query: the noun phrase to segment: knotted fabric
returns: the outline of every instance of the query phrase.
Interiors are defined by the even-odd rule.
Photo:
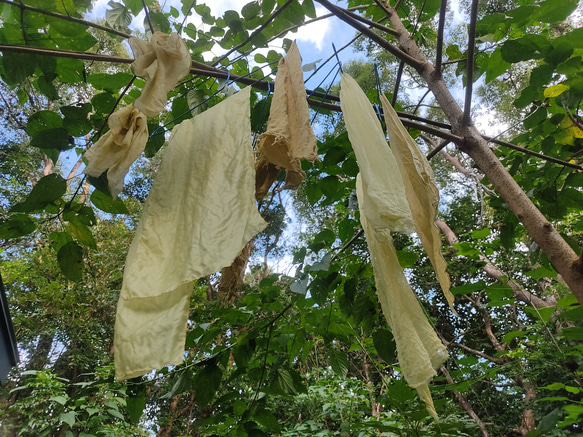
[[[213,273],[230,264],[254,235],[265,228],[266,224],[257,211],[254,195],[255,176],[250,123],[250,87],[238,93],[192,119],[183,122],[174,129],[148,198],[127,257],[116,320],[114,345],[116,376],[118,380],[136,377],[156,368],[182,363],[190,298],[195,279]]]
[[[306,175],[301,166],[301,160],[314,161],[318,159],[317,152],[317,141],[310,124],[309,112],[301,65],[301,57],[295,41],[285,56],[279,61],[271,107],[266,132],[261,135],[259,141],[259,158],[256,164],[257,172],[257,199],[262,198],[267,192],[279,173],[282,169],[286,171],[286,183],[284,188],[296,188]]]
[[[150,42],[131,37],[129,41],[135,59],[132,64],[135,74],[144,78],[147,82],[140,97],[132,104],[125,107],[111,115],[108,121],[109,131],[102,136],[85,154],[88,164],[84,170],[85,174],[96,177],[107,171],[108,185],[114,199],[123,189],[124,179],[131,165],[141,154],[144,150],[148,139],[147,118],[157,116],[166,104],[168,92],[174,88],[179,80],[189,73],[191,61],[185,42],[175,33],[168,35],[157,31],[152,37]]]
[[[438,211],[439,192],[435,184],[433,171],[423,153],[417,144],[411,137],[399,119],[397,114],[385,96],[381,94],[381,101],[387,130],[392,151],[398,165],[403,181],[407,198],[412,214],[415,219],[415,229],[433,266],[442,289],[452,311],[457,314],[453,307],[454,297],[450,291],[450,278],[446,271],[447,264],[441,253],[441,238],[439,230],[435,224]]]

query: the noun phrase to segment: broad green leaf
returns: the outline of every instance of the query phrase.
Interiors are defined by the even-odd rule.
[[[113,109],[116,102],[116,98],[112,94],[108,92],[103,92],[96,95],[92,97],[91,102],[95,110],[96,111],[104,114],[108,114]]]
[[[57,253],[57,259],[62,272],[67,278],[73,281],[77,281],[81,280],[84,266],[83,265],[83,256],[84,252],[82,247],[75,242],[71,241],[62,246]]]
[[[127,29],[130,24],[132,20],[132,16],[128,9],[122,4],[112,1],[108,3],[109,8],[106,12],[106,20],[108,24],[115,28],[122,29]]]
[[[514,339],[518,337],[522,337],[526,335],[527,333],[526,331],[518,330],[514,331],[511,331],[505,334],[502,340],[503,343],[509,343]]]
[[[58,232],[56,231],[49,234],[49,238],[51,247],[58,253],[61,247],[68,243],[73,241],[72,236],[67,232]]]
[[[66,229],[75,237],[77,241],[96,250],[97,248],[97,243],[91,231],[87,225],[83,223],[79,216],[73,214],[68,216],[65,220],[70,224],[66,225]]]
[[[222,377],[222,370],[215,364],[211,365],[207,365],[197,372],[193,380],[194,388],[196,392],[197,404],[201,407],[205,406],[211,401],[219,387]]]
[[[40,91],[51,101],[57,100],[60,97],[53,83],[52,79],[50,79],[46,76],[40,76],[37,81],[37,86]]]
[[[14,214],[4,221],[0,222],[0,239],[8,239],[17,238],[32,233],[36,228],[36,223],[32,218],[24,214]]]
[[[333,255],[330,253],[326,253],[320,261],[316,262],[310,267],[310,271],[312,272],[321,271],[328,271],[330,267],[330,263]]]
[[[492,54],[489,60],[488,65],[486,69],[486,77],[485,82],[488,83],[495,79],[508,70],[511,64],[505,61],[502,57],[500,48],[496,48]]]
[[[156,154],[165,143],[164,129],[160,129],[159,132],[154,135],[150,134],[145,148],[144,153],[147,158],[153,158]],[[155,132],[160,126],[156,123],[148,123],[148,131],[151,133]]]
[[[71,427],[75,426],[76,418],[76,412],[74,411],[68,411],[70,412],[61,413],[59,416],[59,420],[67,424]]]
[[[61,117],[56,112],[47,110],[43,110],[35,113],[29,118],[27,125],[26,130],[29,136],[34,137],[41,132],[46,131],[52,129],[59,128],[63,126],[63,121]]]
[[[54,401],[60,404],[61,405],[65,405],[67,402],[68,397],[57,395],[50,397],[50,400]]]
[[[38,212],[43,210],[47,205],[56,201],[65,193],[67,188],[65,180],[58,174],[50,174],[40,179],[26,199],[21,203],[14,206],[12,210],[16,212]]]
[[[280,433],[281,429],[279,422],[276,416],[273,413],[263,408],[258,409],[253,415],[253,419],[258,423],[267,429],[275,433]]]
[[[538,12],[536,16],[542,21],[546,23],[553,23],[565,20],[573,11],[577,6],[579,0],[545,0],[539,4]]]
[[[373,339],[373,343],[378,354],[386,363],[390,365],[396,361],[396,344],[393,336],[391,332],[385,329],[379,329],[373,333],[372,337]]]
[[[329,346],[328,354],[330,365],[333,371],[341,378],[345,378],[347,374],[349,365],[346,353],[335,348],[331,346]]]
[[[539,280],[545,278],[551,278],[556,277],[557,273],[554,269],[550,269],[546,267],[542,266],[541,266],[537,268],[536,269],[526,273],[526,276],[528,276],[536,280]]]
[[[487,227],[480,230],[476,230],[472,231],[472,238],[477,240],[486,238],[486,237],[490,236],[491,232],[490,228]]]
[[[68,83],[77,83],[83,81],[85,68],[84,62],[78,59],[66,58],[57,58],[57,65],[55,71],[58,75],[61,81]]]
[[[64,116],[63,125],[67,130],[69,134],[75,137],[79,137],[83,136],[91,131],[92,127],[88,120],[88,116],[92,109],[92,105],[87,103],[79,106],[72,105],[61,107],[60,110]]]
[[[486,288],[485,282],[481,280],[475,283],[468,283],[461,286],[453,287],[452,286],[451,291],[453,295],[457,295],[468,294],[473,292],[482,290]]]
[[[545,98],[556,97],[558,96],[569,89],[569,86],[568,86],[564,84],[556,84],[545,89],[544,92],[544,96]]]
[[[407,268],[411,267],[416,263],[419,258],[419,254],[415,253],[416,252],[398,250],[397,255],[399,263],[402,268]]]
[[[91,201],[95,207],[102,211],[112,214],[130,214],[122,199],[118,197],[114,200],[111,196],[99,190],[94,190],[90,198]]]
[[[307,291],[309,281],[309,277],[307,274],[303,274],[300,278],[295,280],[290,286],[290,290],[295,293],[305,295]]]
[[[42,149],[53,149],[59,151],[69,150],[75,146],[74,138],[69,133],[66,128],[60,126],[59,128],[49,129],[39,133],[31,139],[30,145]],[[88,131],[90,130],[90,125]]]
[[[564,328],[562,332],[561,333],[562,336],[569,340],[578,341],[582,341],[583,339],[583,327],[571,327],[567,328]]]
[[[2,75],[5,80],[9,85],[14,86],[18,85],[28,77],[33,75],[36,67],[36,58],[34,55],[28,54],[8,52],[4,52],[2,55],[3,74]]]
[[[316,11],[314,5],[313,0],[304,0],[302,3],[302,7],[305,15],[308,17],[313,19],[317,17]]]
[[[133,77],[132,75],[128,73],[119,72],[112,75],[110,74],[100,73],[94,74],[87,76],[87,82],[91,84],[94,88],[99,89],[108,90],[114,92],[118,91],[129,83]]]
[[[244,19],[246,20],[250,20],[258,16],[261,11],[261,6],[258,1],[253,1],[249,3],[248,3],[241,9],[241,13]]]
[[[283,368],[279,368],[275,373],[275,376],[271,388],[277,393],[290,394],[288,393],[294,394],[298,392],[295,387],[293,378],[291,374],[288,370]]]

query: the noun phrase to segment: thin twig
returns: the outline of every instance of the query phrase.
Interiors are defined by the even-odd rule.
[[[392,106],[395,106],[399,89],[403,71],[404,67],[404,61],[401,61],[398,68],[395,85],[391,103]]]
[[[463,124],[467,125],[471,124],[471,107],[473,87],[474,54],[475,50],[475,46],[476,24],[477,16],[478,0],[472,0],[470,16],[470,20],[468,44],[466,81],[466,89],[463,118],[462,120]]]
[[[150,18],[149,11],[145,3],[145,0],[142,0],[143,9],[145,13],[150,29],[152,34],[154,34],[154,28],[152,22]]]
[[[446,12],[447,0],[441,0],[437,38],[435,71],[441,74],[442,56],[444,35],[445,19]]]

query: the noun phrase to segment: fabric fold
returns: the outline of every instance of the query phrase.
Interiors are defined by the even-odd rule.
[[[447,301],[452,311],[457,314],[453,307],[454,297],[450,291],[450,278],[446,271],[447,264],[441,253],[441,238],[439,230],[435,224],[438,212],[439,192],[435,184],[432,168],[417,144],[411,137],[399,119],[397,113],[382,93],[380,97],[392,152],[398,165],[403,181],[407,198],[412,214],[415,219],[415,229],[435,270],[437,277]]]
[[[131,65],[136,75],[144,78],[147,82],[140,97],[135,102],[135,107],[139,109],[149,117],[157,116],[167,103],[167,94],[175,87],[179,80],[189,73],[192,62],[186,45],[182,39],[174,32],[169,35],[161,32],[155,32],[149,42],[133,37],[129,38],[129,43],[135,59]]]
[[[380,123],[369,100],[355,80],[347,74],[343,74],[341,80],[340,101],[349,138],[361,170],[363,189],[369,199],[369,222],[379,238],[390,237],[389,231],[410,232],[414,230],[414,222],[405,192],[399,169],[392,152],[388,145]]]
[[[364,190],[360,175],[357,175],[357,195],[359,203],[360,218],[366,237],[374,272],[378,297],[384,315],[390,327],[395,340],[399,364],[404,377],[408,384],[417,390],[421,399],[425,402],[427,409],[434,418],[438,420],[429,389],[429,383],[436,374],[436,370],[448,357],[447,351],[427,319],[399,264],[397,254],[391,237],[379,239],[376,231],[370,224],[369,217],[376,212],[370,210],[370,198]]]
[[[89,161],[84,171],[88,176],[99,177],[106,171],[111,195],[115,199],[122,190],[125,176],[133,162],[139,157],[144,150],[148,140],[147,117],[131,104],[111,114],[108,121],[109,131],[104,134],[91,148],[86,151],[84,157]]]
[[[127,257],[116,319],[114,346],[116,374],[118,380],[128,379],[148,372],[152,369],[182,363],[190,297],[195,280],[229,266],[253,236],[265,228],[266,224],[258,212],[255,201],[255,176],[250,123],[250,87],[238,93],[192,119],[183,122],[174,128],[151,190]]]
[[[280,170],[286,170],[286,180],[285,189],[297,187],[305,177],[305,173],[301,167],[301,160],[307,160],[312,162],[319,159],[317,153],[317,140],[314,134],[310,123],[309,112],[301,65],[301,57],[297,46],[294,41],[285,57],[280,59],[275,81],[275,85],[266,132],[259,137],[259,158],[256,164],[257,170],[257,178],[258,198],[264,197]]]

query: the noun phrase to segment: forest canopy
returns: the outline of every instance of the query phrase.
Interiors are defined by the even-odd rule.
[[[0,389],[0,434],[10,436],[304,436],[412,436],[583,435],[583,214],[583,4],[575,0],[347,0],[260,0],[231,3],[224,11],[198,0],[110,0],[102,14],[102,3],[89,0],[0,0],[0,267],[5,339],[16,341],[19,360]],[[186,291],[187,329],[181,361],[122,382],[114,377],[114,328],[129,248],[169,154],[171,138],[182,123],[206,120],[238,93],[250,92],[248,144],[259,161],[283,56],[294,51],[297,32],[311,23],[330,23],[323,43],[328,59],[303,58],[302,70],[311,124],[317,139],[317,154],[297,157],[293,172],[279,171],[283,165],[265,164],[265,183],[251,201],[266,224],[229,265],[198,278]],[[357,175],[363,168],[340,103],[341,75],[350,75],[362,90],[392,150],[382,101],[390,102],[433,177],[440,197],[435,224],[455,301],[450,309],[433,256],[418,232],[391,232],[397,259],[431,329],[448,356],[429,385],[438,421],[406,381],[395,337],[377,297],[381,286],[357,199]],[[100,143],[132,130],[144,143],[113,190],[109,173],[83,174]],[[185,68],[169,86],[170,60],[145,67],[137,58],[169,40],[186,54]],[[150,106],[143,104],[158,67],[165,86]],[[178,253],[152,260],[152,264],[181,264]],[[230,193],[217,189],[205,202],[225,202]],[[205,169],[202,151],[184,168]],[[227,218],[243,222],[243,215],[208,220],[213,230]],[[132,128],[120,122],[120,110],[133,116]],[[348,28],[351,41],[337,44]],[[241,130],[226,123],[223,133]]]

